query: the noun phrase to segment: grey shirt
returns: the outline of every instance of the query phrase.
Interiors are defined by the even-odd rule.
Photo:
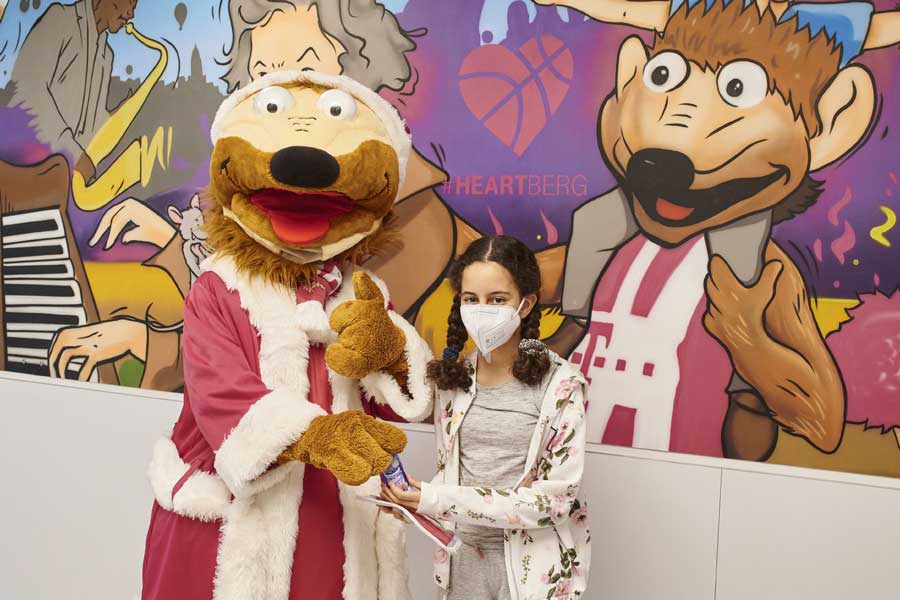
[[[460,453],[460,484],[464,486],[487,487],[498,489],[508,489],[515,485],[523,474],[530,442],[539,419],[543,394],[541,386],[529,386],[513,378],[510,382],[494,386],[476,385],[476,394],[473,402],[466,414],[459,431]],[[462,540],[468,544],[482,546],[503,545],[503,530],[499,528],[459,525],[458,532]]]
[[[71,5],[51,5],[27,35],[16,59],[11,78],[16,87],[12,105],[22,105],[33,117],[32,125],[35,129],[39,140],[50,145],[54,152],[65,151],[76,162],[98,130],[109,117],[107,110],[107,97],[113,59],[113,53],[107,42],[107,32],[98,34],[91,2],[83,0]]]

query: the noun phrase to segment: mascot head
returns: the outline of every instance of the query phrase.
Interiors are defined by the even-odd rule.
[[[322,260],[356,260],[377,252],[389,238],[385,224],[400,189],[412,141],[396,109],[374,92],[347,77],[326,75],[305,70],[272,73],[233,93],[219,108],[210,133],[214,146],[210,169],[210,205],[207,213],[209,240],[218,253],[231,255],[239,269],[290,286],[312,280]]]

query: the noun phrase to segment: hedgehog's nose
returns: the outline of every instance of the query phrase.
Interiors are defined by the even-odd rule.
[[[694,166],[689,157],[682,153],[670,150],[652,148],[641,150],[635,153],[628,162],[626,177],[629,187],[634,191],[639,193],[643,191],[657,193],[665,190],[680,191],[688,189],[693,182],[695,174]]]
[[[279,182],[291,186],[309,188],[322,188],[332,185],[338,178],[340,171],[339,163],[333,156],[326,152],[317,148],[301,146],[291,146],[277,151],[272,157],[270,164],[270,171],[274,179]]]

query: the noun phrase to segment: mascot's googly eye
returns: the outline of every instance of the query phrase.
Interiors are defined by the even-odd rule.
[[[686,80],[689,73],[689,67],[687,62],[678,52],[666,51],[657,55],[644,66],[643,79],[646,86],[651,90],[658,93],[667,93],[678,87]]]
[[[719,94],[726,103],[737,108],[750,108],[760,103],[766,96],[768,92],[768,78],[765,69],[760,65],[752,61],[740,60],[725,65],[719,72],[717,76],[717,83]]]
[[[325,115],[336,119],[345,120],[350,120],[357,114],[357,105],[355,100],[349,93],[336,89],[332,89],[323,93],[320,97],[318,103],[319,110]]]
[[[283,113],[294,105],[294,99],[291,93],[285,88],[278,86],[271,86],[262,90],[254,97],[253,102],[254,109],[262,115]]]

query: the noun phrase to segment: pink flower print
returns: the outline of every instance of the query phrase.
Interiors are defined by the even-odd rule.
[[[551,442],[549,446],[550,450],[555,450],[559,448],[567,436],[570,425],[568,422],[564,422],[558,432],[554,437]]]
[[[568,449],[568,456],[570,457],[574,457],[578,454],[578,450],[577,448],[573,446]]]
[[[441,419],[443,420],[447,420],[449,417],[449,413],[446,409],[442,409],[441,412]]]
[[[586,526],[588,518],[588,513],[586,507],[581,507],[573,513],[572,517],[575,521],[576,525],[581,526]]]
[[[434,554],[434,562],[438,564],[442,564],[446,563],[449,559],[449,555],[445,550],[441,548],[437,548]]]
[[[568,379],[562,381],[558,386],[555,392],[556,399],[564,399],[568,398],[577,387],[579,385],[573,380]]]
[[[483,501],[488,504],[492,504],[494,500],[493,495],[489,493],[482,496]]]
[[[564,495],[557,496],[554,496],[551,500],[551,513],[554,521],[558,521],[563,518],[568,510],[568,498]]]
[[[542,583],[545,584],[549,584],[550,582],[550,577],[548,574],[544,573],[541,578]]]
[[[573,577],[583,577],[584,575],[584,570],[578,566],[574,566],[573,565],[572,570]]]
[[[568,598],[571,590],[572,583],[570,579],[562,579],[557,582],[556,595],[557,598]]]
[[[521,519],[518,515],[514,515],[506,514],[506,519],[509,524],[514,525],[519,525],[522,523]]]

